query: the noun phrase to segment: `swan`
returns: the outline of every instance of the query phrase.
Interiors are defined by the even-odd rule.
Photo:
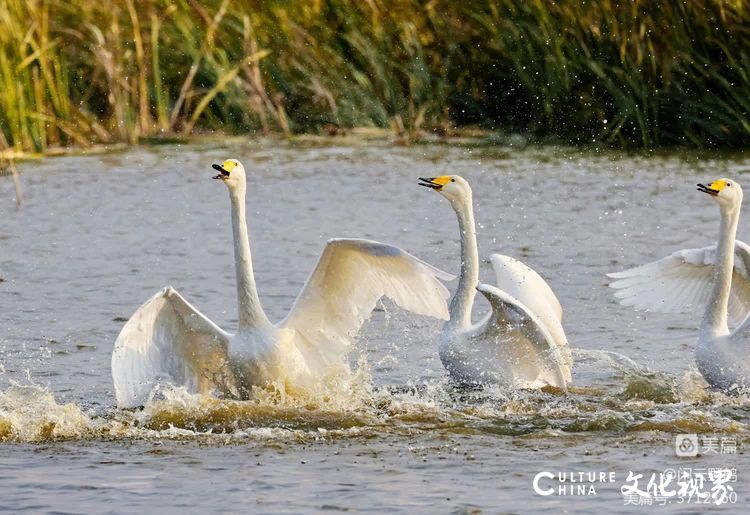
[[[213,178],[223,181],[230,195],[238,303],[238,327],[235,335],[225,332],[189,303],[173,287],[166,287],[143,304],[125,324],[115,342],[111,363],[117,405],[123,409],[145,405],[157,385],[168,384],[184,388],[191,393],[211,393],[241,399],[249,398],[253,387],[281,386],[286,392],[307,391],[325,376],[343,365],[348,372],[346,356],[354,337],[381,297],[387,296],[400,306],[415,313],[446,319],[448,291],[438,279],[450,280],[454,277],[427,264],[397,247],[363,239],[333,239],[329,241],[288,315],[277,324],[271,324],[262,307],[255,284],[245,214],[246,171],[236,158],[212,165],[219,173]]]
[[[497,286],[479,283],[479,261],[472,201],[472,191],[468,182],[457,174],[430,178],[419,178],[419,184],[437,191],[449,201],[457,216],[461,237],[461,266],[458,286],[450,302],[449,319],[445,324],[440,338],[439,353],[441,361],[453,379],[464,384],[490,384],[494,383],[535,389],[547,385],[565,389],[571,380],[572,357],[562,325],[562,307],[550,287],[534,270],[514,258],[498,254],[491,255],[490,260],[496,276]],[[486,297],[492,309],[485,318],[472,325],[471,316],[476,290]]]
[[[712,388],[728,391],[750,387],[750,251],[750,246],[735,239],[743,196],[742,187],[734,180],[722,177],[708,185],[698,183],[698,191],[708,194],[719,205],[720,223],[717,244],[702,248],[680,250],[660,260],[620,272],[607,274],[615,280],[609,286],[618,290],[614,295],[622,305],[657,312],[682,312],[692,308],[705,309],[699,331],[695,357],[698,369]],[[730,323],[736,326],[732,332],[729,328]]]

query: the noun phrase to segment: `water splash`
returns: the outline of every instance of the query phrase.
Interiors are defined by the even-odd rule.
[[[462,389],[444,379],[393,387],[373,387],[367,363],[362,357],[355,372],[344,381],[331,379],[312,391],[291,393],[274,384],[256,391],[252,401],[236,401],[191,394],[181,388],[163,388],[142,410],[86,409],[75,403],[60,403],[48,389],[32,383],[28,385],[13,384],[0,392],[0,442],[39,442],[70,439],[200,439],[209,441],[306,442],[322,439],[379,437],[434,432],[449,434],[544,435],[602,433],[618,435],[647,432],[728,433],[750,435],[750,428],[745,422],[750,405],[750,397],[711,392],[695,369],[677,377],[658,373],[617,353],[576,350],[576,385],[567,392],[552,390],[514,390],[501,387]]]
[[[9,388],[0,392],[0,441],[35,442],[66,438],[80,438],[87,434],[92,426],[92,421],[77,405],[72,403],[62,404],[57,403],[53,394],[43,387],[36,385],[23,386],[15,384]]]

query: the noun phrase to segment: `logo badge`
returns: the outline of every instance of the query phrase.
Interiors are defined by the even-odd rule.
[[[698,438],[697,434],[678,434],[675,438],[675,452],[677,457],[694,457],[698,456],[699,446]]]

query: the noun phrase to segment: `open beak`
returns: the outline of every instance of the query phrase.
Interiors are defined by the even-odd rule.
[[[220,172],[220,173],[213,177],[213,179],[222,179],[222,180],[226,179],[230,176],[230,172],[224,169],[221,165],[217,164],[212,164],[212,168]]]
[[[418,178],[420,182],[418,184],[425,187],[431,188],[437,191],[441,190],[444,186],[435,182],[434,181],[435,177],[429,178],[425,178],[419,177],[421,178]]]
[[[714,189],[709,186],[702,184],[698,184],[697,186],[697,190],[708,194],[712,196],[716,196],[719,194],[719,190]]]

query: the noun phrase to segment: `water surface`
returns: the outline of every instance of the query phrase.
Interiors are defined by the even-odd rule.
[[[630,470],[647,476],[669,468],[736,467],[739,505],[710,506],[712,511],[738,511],[750,494],[750,464],[743,448],[750,442],[750,399],[708,392],[692,362],[699,314],[670,315],[637,313],[614,302],[604,274],[661,257],[677,249],[712,244],[718,231],[717,209],[693,184],[725,176],[739,177],[750,161],[747,157],[634,156],[550,147],[477,146],[295,145],[267,142],[155,147],[97,156],[56,158],[23,164],[24,206],[15,211],[11,180],[0,180],[0,370],[0,509],[11,511],[82,512],[150,510],[240,512],[382,511],[415,512],[522,512],[545,509],[585,513],[649,511],[702,513],[703,505],[625,506],[620,490]],[[575,355],[574,387],[568,394],[496,390],[460,391],[450,384],[436,354],[440,322],[411,316],[386,303],[365,328],[351,362],[360,366],[358,386],[349,396],[322,405],[271,396],[247,403],[193,398],[175,392],[137,412],[116,410],[109,369],[112,345],[125,319],[156,290],[170,284],[219,325],[231,331],[237,322],[228,196],[222,184],[212,180],[211,163],[230,157],[241,158],[248,169],[248,219],[257,280],[266,311],[274,321],[284,316],[330,237],[363,237],[396,244],[446,271],[457,272],[459,258],[458,224],[446,200],[416,184],[417,177],[459,173],[472,183],[481,257],[497,252],[520,258],[546,278],[565,307],[564,324]],[[596,496],[538,496],[531,487],[535,473],[593,471],[616,472],[617,482],[599,487]],[[675,432],[736,441],[739,453],[676,458],[673,446]],[[480,277],[490,282],[492,269],[484,262]],[[740,222],[739,237],[747,240],[747,224]],[[488,308],[479,301],[477,317]]]

